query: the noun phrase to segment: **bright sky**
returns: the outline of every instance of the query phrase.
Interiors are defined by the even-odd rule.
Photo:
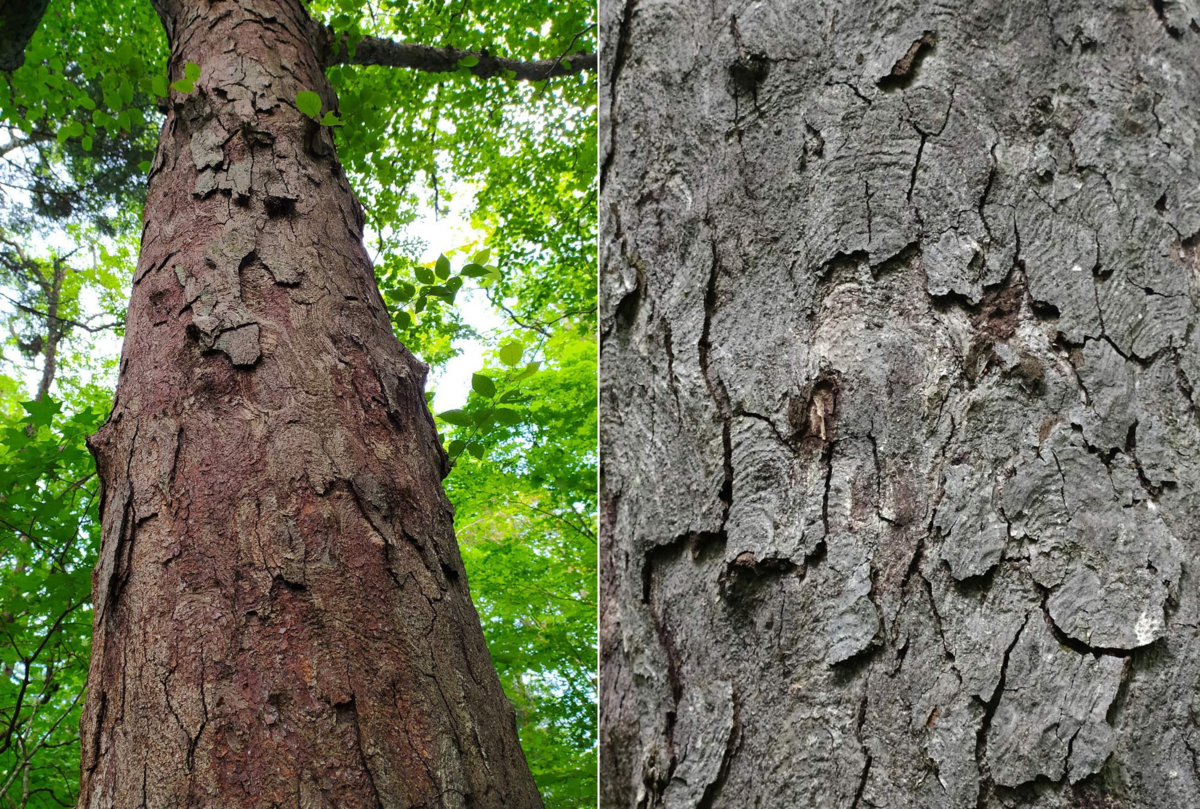
[[[461,353],[449,361],[442,369],[431,374],[429,383],[434,392],[434,413],[462,407],[466,403],[470,390],[472,374],[482,368],[486,346],[478,340],[458,339],[453,344]],[[434,219],[432,211],[424,210],[420,218],[405,230],[421,239],[428,246],[419,259],[422,263],[435,261],[440,253],[481,239],[482,234],[472,228],[459,210],[452,210],[450,214]],[[464,321],[483,336],[503,326],[505,320],[491,305],[482,289],[472,279],[467,279],[455,302]],[[470,195],[459,192],[454,198],[469,201]],[[454,260],[456,270],[460,260]]]

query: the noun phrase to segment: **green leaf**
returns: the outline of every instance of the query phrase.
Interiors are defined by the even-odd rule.
[[[92,136],[84,136],[81,141],[82,148],[86,151],[91,151],[93,146],[93,140]]]
[[[451,270],[451,265],[449,259],[442,253],[438,258],[435,265],[435,271],[438,278],[445,280],[449,278]]]
[[[499,423],[506,425],[515,425],[521,422],[522,418],[521,414],[516,410],[508,408],[498,408],[495,412],[495,420]]]
[[[315,92],[307,90],[297,92],[295,103],[298,110],[304,115],[315,118],[320,114],[322,106],[322,101],[319,95]]]
[[[520,343],[514,341],[506,344],[500,348],[498,355],[501,363],[509,367],[514,367],[520,363],[523,355],[523,348]]]
[[[460,455],[467,445],[467,441],[460,439],[454,439],[448,446],[447,452],[452,458]]]
[[[483,447],[477,443],[471,443],[468,447],[468,453],[478,460],[482,460],[484,453]]]
[[[432,284],[435,279],[433,272],[429,269],[419,265],[414,272],[418,281],[423,284]]]
[[[55,414],[61,412],[62,408],[61,403],[46,395],[41,401],[31,401],[21,402],[21,406],[29,415],[24,421],[31,422],[36,425],[43,425],[50,424]]]
[[[182,79],[170,84],[171,88],[182,94],[190,94],[194,89],[194,83],[192,80]]]
[[[496,387],[494,382],[491,378],[475,372],[472,377],[472,389],[479,395],[485,398],[490,399],[496,395]]]
[[[331,111],[324,115],[320,122],[321,126],[327,126],[332,127],[343,126],[344,124],[336,114]]]
[[[522,401],[523,397],[519,390],[514,389],[503,394],[498,401],[501,403],[512,403]]]
[[[145,161],[141,161],[138,165],[139,169],[144,173],[148,173],[151,169],[152,165],[151,161],[147,160]]]
[[[408,311],[402,310],[398,310],[395,314],[395,320],[400,329],[407,329],[411,326],[412,318]]]
[[[469,412],[459,409],[453,409],[438,414],[438,418],[452,425],[468,427],[472,426],[476,423]]]
[[[529,363],[526,367],[516,378],[518,380],[522,380],[530,377],[537,373],[540,367],[540,362],[535,361]]]
[[[154,95],[161,97],[165,97],[169,95],[169,85],[167,77],[159,75],[151,79],[151,89]]]
[[[460,275],[462,275],[473,278],[478,278],[486,276],[488,272],[483,266],[477,263],[469,263],[464,266],[460,272]]]
[[[459,66],[468,68],[473,67],[479,64],[479,59],[473,55],[466,55],[457,62]]]
[[[490,249],[485,248],[475,253],[471,260],[472,263],[479,265],[486,265],[490,259]]]
[[[58,130],[57,137],[57,141],[60,145],[70,138],[82,136],[84,132],[83,124],[77,121],[72,121]]]
[[[491,265],[485,266],[486,271],[481,285],[487,286],[493,283],[501,280],[502,276],[498,268]]]
[[[194,82],[200,78],[201,74],[201,68],[197,63],[189,61],[185,65],[184,75],[187,80]]]

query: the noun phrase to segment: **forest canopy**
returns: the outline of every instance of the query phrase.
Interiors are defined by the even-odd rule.
[[[368,252],[397,337],[431,368],[429,400],[454,468],[445,482],[476,608],[505,692],[516,707],[522,745],[547,807],[593,806],[596,792],[596,84],[594,70],[569,69],[574,55],[595,52],[594,5],[584,2],[321,2],[307,8],[329,27],[329,79],[340,98],[337,109],[311,109],[312,116],[334,131],[338,155],[365,210]],[[167,75],[167,41],[150,1],[64,2],[53,0],[24,50],[23,64],[0,76],[0,298],[4,329],[0,363],[0,807],[74,806],[79,784],[79,713],[85,691],[91,633],[90,578],[100,540],[97,470],[85,443],[111,410],[126,305],[138,252],[147,183],[170,90],[186,93],[205,66],[189,64],[183,76]],[[435,70],[355,63],[356,53],[381,39],[470,52]],[[473,74],[481,59],[495,57],[550,64],[545,78]],[[312,101],[300,93],[295,105],[307,114]],[[479,360],[464,374],[463,360]]]

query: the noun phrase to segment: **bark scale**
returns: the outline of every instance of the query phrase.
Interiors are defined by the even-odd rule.
[[[602,6],[602,600],[602,803],[605,807],[1198,807],[1200,803],[1200,599],[1196,577],[1200,536],[1200,338],[1193,334],[1200,295],[1200,12],[1192,2],[832,2],[717,5],[633,0]]]
[[[81,807],[537,807],[541,804],[518,742],[514,714],[492,668],[453,533],[452,510],[440,486],[446,462],[422,393],[426,370],[394,337],[362,243],[363,216],[334,153],[332,136],[293,106],[298,90],[316,90],[328,111],[337,105],[312,43],[324,40],[297,0],[163,0],[157,6],[171,43],[172,75],[192,60],[203,70],[193,94],[173,96],[153,166],[114,411],[92,442],[102,482],[102,551],[94,576],[94,642],[83,728]]]

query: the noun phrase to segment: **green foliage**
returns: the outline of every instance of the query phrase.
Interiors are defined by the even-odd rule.
[[[487,460],[464,456],[446,483],[455,506],[458,535],[474,599],[483,619],[492,657],[507,692],[518,708],[522,744],[548,807],[594,806],[597,783],[596,678],[597,556],[596,349],[594,333],[583,324],[557,332],[542,348],[546,369],[523,380],[513,408],[499,408],[495,428],[471,439]],[[471,434],[474,426],[452,427],[452,435]],[[487,374],[504,379],[504,369],[487,370]]]
[[[201,67],[196,63],[190,61],[185,64],[185,73],[183,78],[174,82],[169,86],[181,94],[188,94],[194,91],[195,87],[195,83],[201,76]],[[160,85],[156,82],[157,76],[151,82],[151,88],[158,94],[156,88]],[[319,110],[319,98],[318,100],[318,112]]]
[[[320,96],[315,92],[306,90],[298,92],[295,102],[297,107],[303,114],[314,118],[319,115],[322,107],[322,102]]]
[[[66,404],[72,415],[63,414],[63,403],[47,397],[40,401],[26,401],[13,408],[16,381],[3,377],[4,398],[0,400],[0,516],[0,636],[0,794],[7,794],[14,805],[51,806],[72,802],[77,789],[79,752],[77,730],[91,637],[90,574],[99,543],[99,525],[96,504],[98,489],[93,462],[84,444],[84,437],[94,431],[107,415],[108,402],[95,390]],[[25,793],[27,776],[41,792],[31,796]]]

